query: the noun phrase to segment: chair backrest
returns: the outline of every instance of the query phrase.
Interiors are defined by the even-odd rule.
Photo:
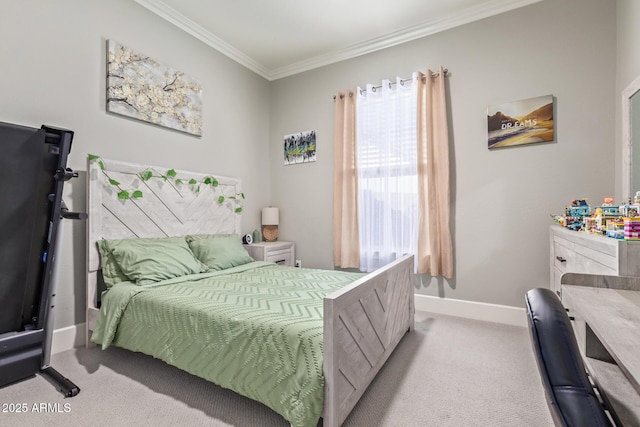
[[[583,427],[612,425],[595,393],[587,375],[571,323],[566,311],[558,297],[548,288],[535,288],[527,292],[525,297],[531,341],[551,415],[556,426],[578,426]]]

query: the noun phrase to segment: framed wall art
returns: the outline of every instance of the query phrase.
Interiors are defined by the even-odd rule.
[[[547,95],[487,107],[488,149],[500,148],[554,141],[554,100],[553,95]]]
[[[202,136],[202,86],[198,81],[177,70],[162,64],[146,55],[135,51],[112,40],[107,41],[107,111],[198,136]]]
[[[311,130],[283,136],[284,138],[284,164],[288,165],[301,163],[314,162],[316,161],[316,132]]]

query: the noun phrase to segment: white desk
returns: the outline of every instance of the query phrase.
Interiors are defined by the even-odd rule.
[[[588,370],[625,426],[640,426],[640,291],[624,290],[583,286],[562,285],[562,300],[570,315],[575,318],[575,330]]]

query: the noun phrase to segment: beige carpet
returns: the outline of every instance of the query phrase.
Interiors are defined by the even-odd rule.
[[[416,313],[416,330],[405,337],[347,420],[344,426],[528,426],[552,426],[526,329],[439,315]],[[264,406],[179,370],[151,357],[115,348],[107,350],[79,348],[52,356],[52,365],[81,388],[80,395],[66,400],[40,376],[0,389],[0,425],[6,426],[201,426],[289,426],[283,418]],[[14,413],[17,407],[26,409],[26,413]]]

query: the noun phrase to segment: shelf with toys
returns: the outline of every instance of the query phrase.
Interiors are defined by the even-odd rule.
[[[638,191],[633,199],[621,205],[614,205],[614,197],[604,197],[603,202],[600,206],[590,207],[586,199],[575,199],[566,207],[564,215],[552,215],[553,219],[561,226],[572,230],[605,235],[612,238],[628,240],[640,240],[640,191]]]

